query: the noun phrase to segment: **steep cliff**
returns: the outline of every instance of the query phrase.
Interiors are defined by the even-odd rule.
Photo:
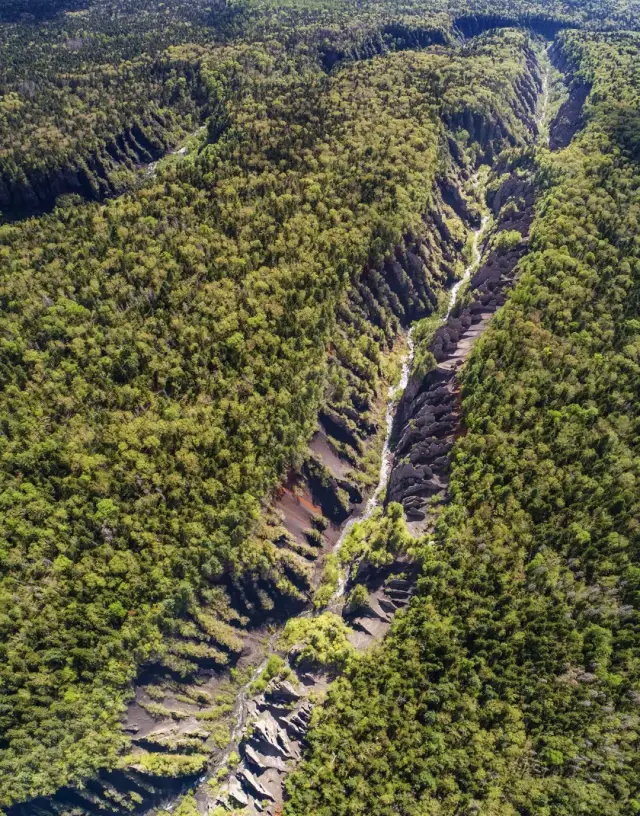
[[[507,290],[514,284],[517,265],[527,249],[529,232],[534,214],[535,192],[531,151],[508,152],[501,157],[492,172],[487,201],[495,221],[489,233],[483,236],[482,261],[472,277],[463,301],[425,343],[433,368],[425,375],[421,372],[411,378],[396,413],[394,459],[386,501],[401,503],[409,520],[413,522],[425,522],[431,501],[445,497],[448,485],[449,454],[462,430],[459,387],[456,375],[492,316],[505,302]],[[424,529],[425,524],[415,524],[414,530]]]

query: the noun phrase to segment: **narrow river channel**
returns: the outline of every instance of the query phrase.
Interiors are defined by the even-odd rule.
[[[209,809],[217,802],[230,802],[238,807],[248,807],[248,813],[271,812],[280,798],[281,792],[259,781],[247,765],[255,765],[255,753],[253,763],[246,760],[247,749],[243,742],[250,722],[260,718],[260,711],[264,706],[264,694],[251,695],[251,688],[265,669],[270,657],[278,652],[279,630],[270,637],[262,660],[246,683],[238,692],[232,718],[230,743],[197,783],[196,797]],[[361,513],[354,514],[345,524],[332,552],[337,555],[354,524],[368,519],[383,502],[393,460],[391,442],[395,416],[400,399],[409,381],[414,353],[411,327],[406,336],[407,349],[401,362],[401,373],[398,384],[389,388],[385,418],[385,437],[377,484]],[[481,239],[489,218],[484,216],[479,227],[472,232],[472,255],[462,277],[451,286],[446,312],[440,323],[446,323],[464,286],[478,267],[481,257]],[[279,749],[283,755],[275,759],[289,761],[298,759],[295,742],[285,742],[284,734],[278,733],[279,743],[274,739],[269,752],[277,754]],[[327,607],[340,610],[348,583],[349,574],[347,570],[342,573],[337,590]],[[210,793],[212,779],[221,783],[222,797],[211,802]],[[244,755],[239,764],[225,775],[231,756],[239,752]],[[309,617],[322,612],[307,609],[297,617]],[[172,811],[178,802],[174,800],[164,806],[166,810]],[[260,803],[265,800],[272,802],[265,812]],[[474,188],[478,185],[477,175],[473,180]],[[275,724],[269,721],[272,732]],[[306,696],[301,699],[304,707]]]

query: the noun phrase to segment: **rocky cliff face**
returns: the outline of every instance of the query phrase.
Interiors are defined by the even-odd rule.
[[[429,350],[433,356],[433,368],[422,378],[412,378],[403,396],[396,415],[394,457],[387,497],[387,502],[400,502],[415,531],[425,529],[433,499],[445,497],[448,484],[449,454],[462,429],[459,386],[455,375],[494,313],[504,303],[507,291],[514,283],[518,262],[527,250],[529,231],[533,219],[534,191],[530,157],[525,154],[524,159],[508,169],[501,161],[492,173],[501,181],[488,197],[488,203],[496,220],[496,226],[484,241],[484,258],[470,281],[469,292],[463,302],[435,332],[429,344]]]
[[[11,221],[48,212],[56,206],[61,196],[74,195],[88,201],[99,201],[122,194],[146,178],[153,165],[201,122],[207,120],[209,125],[208,141],[216,141],[227,127],[226,109],[217,99],[209,95],[200,67],[183,60],[160,59],[147,67],[156,95],[147,100],[140,100],[135,110],[110,119],[111,124],[96,124],[91,120],[91,130],[83,118],[74,133],[69,122],[60,123],[61,114],[58,110],[41,119],[40,129],[63,133],[64,139],[59,143],[54,140],[50,151],[37,153],[29,142],[4,145],[0,162],[0,218]],[[169,81],[176,73],[183,82],[179,95],[173,92]],[[85,118],[96,111],[90,104],[81,112]],[[31,84],[23,82],[15,86],[22,91]]]
[[[44,170],[26,168],[11,172],[7,170],[0,172],[0,213],[10,220],[31,215],[36,215],[52,210],[60,196],[74,194],[88,201],[101,201],[108,197],[122,193],[128,185],[122,180],[122,170],[134,174],[158,159],[169,149],[170,143],[167,131],[167,124],[158,116],[151,116],[126,129],[96,152],[85,157],[78,157],[76,163]]]
[[[527,70],[518,77],[515,83],[517,95],[509,114],[513,118],[509,121],[498,116],[488,116],[482,111],[467,107],[463,110],[451,111],[444,111],[444,119],[449,131],[454,132],[461,129],[465,130],[471,139],[481,146],[482,150],[478,163],[493,165],[501,151],[509,146],[514,147],[517,142],[513,125],[515,119],[523,123],[532,134],[537,132],[535,117],[537,102],[542,89],[542,81],[536,54],[528,45],[525,49]],[[454,158],[458,158],[458,147],[454,139],[449,139],[449,148]]]
[[[338,308],[333,339],[328,350],[328,369],[326,393],[318,419],[318,430],[310,441],[307,459],[298,471],[290,473],[276,496],[273,509],[288,536],[287,545],[303,552],[308,561],[314,562],[335,545],[342,526],[349,517],[360,512],[377,481],[381,448],[385,432],[386,395],[390,384],[379,368],[406,328],[414,321],[435,312],[442,293],[453,280],[461,260],[466,234],[463,223],[472,217],[460,189],[465,183],[463,171],[452,166],[448,175],[442,177],[434,189],[432,202],[420,225],[403,239],[383,260],[362,270],[347,292]],[[365,357],[357,348],[364,337],[375,352]],[[450,199],[456,209],[445,202]],[[316,548],[309,551],[309,542]],[[323,519],[319,530],[318,519]]]
[[[226,780],[212,794],[201,786],[196,789],[196,798],[205,813],[220,806],[226,813],[242,807],[247,816],[277,816],[281,811],[285,797],[285,780],[302,756],[315,702],[339,672],[298,660],[294,649],[288,656],[289,680],[276,679],[269,684],[264,693],[247,702],[247,719],[253,722],[253,727],[247,730],[238,743],[238,762]],[[408,604],[416,577],[415,565],[398,562],[392,568],[378,572],[373,576],[368,600],[358,608],[357,613],[347,615],[349,643],[357,650],[364,650],[382,639],[390,627],[395,612]]]
[[[463,223],[474,218],[462,191],[468,171],[452,162],[432,190],[431,202],[420,223],[379,261],[359,271],[338,308],[331,346],[328,350],[330,375],[317,431],[310,443],[308,457],[299,469],[287,475],[264,517],[265,534],[273,540],[276,566],[256,569],[249,575],[229,576],[217,603],[228,606],[228,624],[215,623],[207,649],[198,657],[200,672],[196,678],[180,676],[180,651],[188,645],[188,631],[176,634],[170,653],[160,663],[148,666],[138,683],[123,726],[132,740],[132,757],[120,769],[103,771],[82,790],[62,789],[53,798],[11,808],[10,816],[49,816],[75,808],[79,814],[146,812],[193,784],[210,763],[219,761],[229,740],[228,729],[240,715],[242,685],[266,651],[267,627],[301,612],[321,574],[324,555],[331,551],[348,516],[360,511],[372,487],[366,477],[367,457],[375,461],[372,470],[378,476],[377,446],[383,441],[387,382],[372,361],[355,353],[355,339],[366,335],[381,354],[388,354],[407,326],[436,310],[440,296],[459,271],[466,233]],[[239,741],[243,764],[225,792],[225,800],[240,808],[245,801],[275,803],[281,796],[285,765],[299,756],[308,721],[309,694],[326,680],[307,677],[307,684],[293,696],[287,688],[271,687],[241,714],[242,723],[248,717],[258,719],[253,731]],[[383,635],[390,623],[392,611],[406,603],[409,592],[400,586],[380,586],[369,613],[362,611],[353,627],[360,646]],[[228,676],[232,667],[237,681]]]
[[[300,612],[322,569],[322,556],[331,550],[347,517],[360,511],[370,487],[359,479],[366,455],[384,432],[384,406],[388,383],[359,368],[349,350],[354,332],[366,331],[388,350],[411,321],[435,312],[440,294],[453,279],[465,241],[465,231],[453,234],[452,225],[458,217],[444,199],[452,200],[460,213],[471,217],[460,189],[466,179],[458,167],[440,180],[424,220],[378,263],[363,269],[348,292],[337,316],[330,366],[341,372],[349,386],[343,394],[329,388],[306,462],[284,480],[266,517],[281,561],[279,574],[299,587],[299,598],[279,594],[273,580],[257,571],[252,580],[238,575],[225,588],[231,624],[212,631],[210,652],[202,654],[198,678],[179,677],[180,637],[176,638],[176,649],[162,665],[149,666],[139,681],[124,724],[134,746],[131,761],[120,769],[103,771],[82,790],[62,789],[55,797],[11,808],[10,816],[51,816],[73,808],[80,814],[146,812],[193,785],[209,764],[221,761],[232,724],[254,721],[253,728],[237,740],[241,763],[216,797],[228,807],[249,807],[248,813],[271,812],[282,799],[284,778],[291,763],[299,758],[308,725],[313,692],[321,692],[329,677],[297,669],[295,688],[285,683],[272,683],[263,693],[248,701],[241,687],[266,651],[266,620],[272,624]],[[385,576],[378,576],[368,609],[361,609],[352,622],[354,643],[361,649],[385,635],[394,611],[407,603],[411,589],[394,572],[405,574],[411,566],[398,564]],[[233,667],[238,681],[229,679],[228,668]],[[205,785],[201,796],[210,796]],[[264,812],[261,802],[270,803]]]

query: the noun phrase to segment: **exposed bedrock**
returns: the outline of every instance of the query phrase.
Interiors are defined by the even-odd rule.
[[[576,67],[571,62],[558,44],[554,44],[550,51],[550,58],[553,65],[564,73],[569,87],[569,96],[560,108],[549,129],[549,148],[553,151],[563,149],[568,146],[576,134],[582,130],[585,124],[584,107],[591,90],[591,84],[577,75]]]
[[[273,680],[261,695],[248,702],[251,725],[240,739],[238,747],[239,762],[211,799],[205,792],[200,799],[210,810],[218,806],[232,812],[237,807],[246,808],[247,816],[276,816],[281,813],[285,795],[285,780],[302,755],[315,701],[336,674],[307,661],[300,661],[298,652],[295,648],[287,655],[291,680]],[[412,595],[418,568],[416,564],[400,559],[391,566],[376,569],[365,564],[358,575],[358,582],[365,582],[370,594],[367,601],[344,615],[350,629],[349,640],[356,649],[363,650],[382,639],[390,627],[394,613],[407,605]]]
[[[339,528],[353,512],[358,512],[366,497],[366,487],[358,482],[358,472],[369,447],[382,429],[384,414],[380,410],[380,383],[371,375],[371,363],[354,350],[354,338],[370,336],[383,352],[391,348],[403,327],[436,311],[440,292],[452,282],[464,245],[462,234],[452,234],[450,226],[455,215],[464,222],[477,220],[461,190],[466,181],[463,171],[452,162],[448,172],[440,177],[435,185],[431,204],[417,227],[406,235],[381,261],[363,268],[338,306],[335,333],[329,355],[328,385],[318,419],[318,430],[311,441],[307,461],[297,474],[290,474],[274,504],[288,533],[302,545],[310,539],[310,530],[321,515],[329,522],[319,535],[312,532],[311,539],[321,548],[334,545],[339,533]],[[342,384],[339,389],[331,385],[335,380]]]
[[[370,58],[386,53],[390,50],[402,50],[424,48],[434,45],[448,45],[457,39],[469,39],[493,29],[509,27],[525,28],[548,39],[552,39],[564,28],[575,27],[570,22],[559,20],[550,15],[538,14],[503,15],[495,14],[468,14],[459,16],[453,19],[450,26],[441,27],[430,27],[399,22],[390,23],[377,30],[373,30],[358,39],[354,36],[352,42],[347,40],[339,46],[327,44],[320,49],[319,56],[324,69],[329,72],[337,65],[343,62]]]
[[[457,371],[469,354],[475,341],[485,330],[491,317],[505,302],[508,290],[515,280],[518,262],[526,251],[529,231],[533,216],[534,192],[531,174],[523,175],[523,166],[515,167],[502,179],[503,169],[498,165],[495,175],[503,180],[491,195],[489,205],[498,219],[484,258],[471,280],[467,305],[455,309],[444,324],[437,329],[429,344],[429,349],[434,359],[434,366],[423,379],[411,378],[402,398],[396,414],[394,433],[394,457],[387,494],[387,502],[401,502],[408,519],[418,529],[424,528],[429,511],[429,505],[434,496],[446,498],[449,470],[449,453],[462,431],[461,410]],[[500,241],[500,233],[509,231],[510,241]],[[514,242],[514,232],[520,233],[520,240]]]
[[[374,426],[369,413],[372,394],[358,385],[363,380],[355,358],[350,355],[351,339],[374,325],[390,345],[400,328],[436,311],[439,292],[453,280],[463,247],[448,226],[454,213],[465,223],[480,227],[480,217],[469,207],[461,191],[465,180],[454,154],[450,175],[439,178],[431,207],[422,224],[380,262],[365,269],[354,282],[338,313],[336,338],[330,351],[330,364],[349,374],[344,379],[353,386],[348,396],[328,391],[320,417],[320,429],[311,443],[314,460],[303,470],[311,497],[331,519],[332,498],[346,493],[351,476],[344,462],[356,462]],[[515,278],[518,261],[525,252],[533,213],[533,189],[529,165],[533,152],[517,152],[496,161],[490,201],[498,220],[491,246],[471,281],[471,294],[435,334],[431,345],[436,367],[422,380],[412,381],[399,408],[394,465],[388,498],[402,501],[410,518],[425,518],[428,498],[447,489],[448,455],[461,426],[456,370],[493,313],[504,303],[507,290]],[[218,790],[213,803],[205,797],[201,801],[233,811],[234,806],[244,807],[249,815],[281,813],[285,779],[303,751],[314,699],[334,676],[313,666],[296,647],[288,655],[291,683],[273,682],[260,697],[249,700],[248,722],[253,723],[238,740],[239,763]],[[346,590],[356,583],[368,591],[363,602],[348,602],[341,611],[350,629],[348,637],[354,648],[365,649],[384,638],[396,612],[409,603],[420,567],[405,555],[399,555],[392,564],[380,569],[363,559],[353,569]],[[492,159],[509,143],[507,122],[494,127],[480,118],[470,118],[475,136]],[[538,68],[532,55],[531,77],[521,83],[517,114],[535,132],[534,112],[541,85]],[[299,493],[300,505],[310,502]]]

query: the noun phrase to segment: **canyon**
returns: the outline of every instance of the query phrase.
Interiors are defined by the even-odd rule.
[[[505,136],[500,124],[467,116],[447,124],[450,130],[463,126],[484,147],[490,183],[477,181],[476,167],[463,167],[450,140],[451,161],[434,188],[433,202],[419,230],[408,233],[380,264],[365,268],[349,294],[344,319],[377,323],[396,351],[400,378],[382,379],[382,390],[365,409],[325,402],[305,462],[286,476],[269,509],[276,527],[287,531],[276,539],[281,551],[305,558],[311,587],[319,587],[328,558],[340,555],[340,548],[353,525],[392,503],[401,504],[413,535],[427,535],[440,504],[446,502],[451,450],[464,430],[458,373],[516,280],[519,260],[526,254],[535,205],[535,140],[544,119],[547,77],[532,51],[517,114],[530,130],[530,147],[497,151],[494,146]],[[170,756],[175,752],[188,756],[211,737],[201,724],[220,705],[208,703],[225,696],[222,720],[232,739],[220,737],[218,749],[203,768],[188,765],[172,779],[135,764],[135,749],[129,769],[104,772],[82,790],[65,789],[54,797],[10,808],[9,816],[58,813],[73,805],[85,812],[120,812],[120,801],[136,802],[135,811],[151,813],[163,807],[171,809],[185,791],[192,791],[203,813],[218,809],[276,816],[282,809],[287,775],[301,756],[314,702],[319,699],[337,672],[298,661],[295,649],[284,653],[279,640],[284,622],[297,618],[312,618],[328,612],[343,619],[349,628],[348,642],[357,650],[370,649],[386,635],[395,614],[409,603],[420,566],[401,553],[391,565],[378,569],[363,561],[341,575],[331,601],[319,609],[311,609],[304,594],[304,580],[294,568],[287,574],[301,591],[298,599],[285,601],[265,620],[257,611],[247,632],[238,635],[231,627],[223,632],[235,676],[211,665],[183,699],[171,698],[173,714],[159,716],[146,689],[154,676],[140,678],[124,725],[135,747]],[[562,149],[577,130],[586,93],[576,84],[551,132],[550,149]],[[433,363],[427,373],[412,371],[412,326],[422,318],[442,315],[429,338],[420,340]],[[254,691],[274,654],[285,662],[287,679],[277,676],[258,692]],[[345,602],[354,585],[366,586],[368,598],[352,611]],[[467,241],[454,234],[449,225],[452,215],[465,225]],[[367,455],[381,465],[363,479],[362,463]],[[467,260],[461,280],[455,277],[466,247]],[[234,585],[240,607],[247,599],[244,588]],[[160,155],[146,150],[135,155],[150,162]],[[199,691],[203,703],[196,715],[193,710]],[[80,193],[84,181],[68,183]],[[337,349],[334,354],[337,367],[344,364]],[[381,314],[393,314],[393,321],[385,323]],[[25,207],[36,203],[24,198]]]

